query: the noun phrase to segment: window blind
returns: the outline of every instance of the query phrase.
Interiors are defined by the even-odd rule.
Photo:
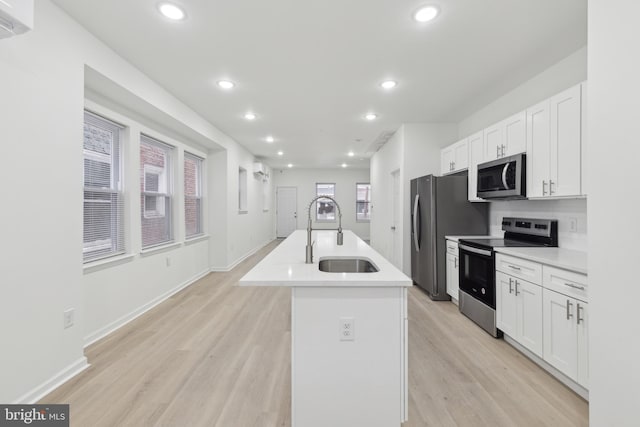
[[[145,135],[141,135],[140,150],[140,173],[142,249],[173,242],[172,211],[172,200],[173,178],[171,171],[171,167],[174,148],[160,141]]]
[[[184,183],[185,205],[185,234],[186,238],[191,238],[203,234],[203,220],[202,189],[202,169],[203,159],[186,151],[184,154]]]
[[[111,121],[85,110],[84,118],[83,159],[84,164],[83,171],[84,198],[83,209],[83,261],[88,262],[120,254],[125,252],[124,226],[124,201],[121,182],[121,140],[123,127]]]

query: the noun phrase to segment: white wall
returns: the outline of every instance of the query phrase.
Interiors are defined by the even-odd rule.
[[[4,343],[0,356],[0,402],[32,401],[56,383],[84,366],[83,345],[87,331],[95,332],[117,320],[119,315],[144,303],[151,304],[208,265],[226,267],[267,239],[272,230],[273,221],[270,213],[242,220],[229,217],[235,190],[210,169],[224,164],[226,175],[243,163],[250,170],[251,154],[107,47],[48,0],[39,0],[35,6],[35,30],[20,36],[0,41],[0,91],[7,102],[1,102],[3,154],[0,158],[0,173],[4,208],[0,210],[0,221],[7,226],[3,231],[3,256],[0,261],[3,296],[0,300],[0,321]],[[85,80],[85,66],[95,70],[147,109],[153,117],[170,118],[180,134],[186,131],[209,153],[208,183],[211,194],[220,197],[224,216],[211,211],[219,205],[209,196],[210,226],[216,237],[223,230],[219,243],[213,237],[210,243],[194,243],[166,253],[144,257],[82,276],[82,132]],[[63,330],[63,310],[76,308],[75,326]],[[244,226],[251,230],[248,240],[235,243],[232,250],[227,236],[237,236],[245,232]],[[166,267],[166,256],[171,253],[171,267]],[[250,189],[250,197],[255,197],[255,191]],[[123,303],[122,310],[112,310]]]
[[[519,112],[545,99],[587,79],[587,50],[585,46],[502,96],[459,122],[459,134],[460,138],[468,136],[514,114]]]
[[[370,239],[370,229],[369,222],[356,222],[356,183],[370,183],[370,176],[369,169],[292,169],[274,170],[272,174],[275,188],[280,187],[297,187],[297,229],[307,229],[307,215],[309,202],[316,196],[316,183],[336,183],[335,197],[342,210],[342,225],[344,230],[351,230],[361,238],[366,240]],[[337,227],[337,223],[317,223],[313,216],[314,227],[327,228]],[[275,192],[272,200],[274,211],[276,206]]]
[[[640,147],[638,143],[640,102],[640,54],[635,47],[640,36],[637,18],[640,14],[640,3],[621,0],[589,0],[588,37],[589,41],[588,156],[589,203],[588,207],[589,235],[589,273],[590,407],[590,424],[594,426],[638,426],[640,401],[640,370],[638,366],[640,351],[638,308],[640,290],[638,274],[640,229],[638,225],[640,206],[640,193],[637,186],[640,181]]]
[[[402,220],[401,230],[395,230],[402,234],[402,261],[401,268],[407,275],[411,275],[410,228],[410,181],[415,178],[429,174],[440,175],[440,148],[455,142],[458,130],[457,125],[452,123],[408,123],[402,125],[393,137],[371,158],[371,176],[373,192],[373,213],[371,225],[372,246],[387,258],[393,261],[393,236],[389,228],[392,221],[393,182],[391,175],[394,171],[400,169],[401,173],[400,177],[403,187],[401,200],[400,213]]]

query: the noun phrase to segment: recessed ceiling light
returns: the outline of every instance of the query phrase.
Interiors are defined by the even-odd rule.
[[[434,19],[439,13],[439,9],[435,6],[425,6],[416,11],[413,16],[416,21],[421,23],[428,22]]]
[[[349,157],[352,157],[356,154],[352,151],[349,151],[348,154]]]
[[[392,89],[397,86],[397,82],[393,80],[388,80],[384,81],[379,85],[383,88],[389,90],[387,89]]]
[[[253,113],[251,112],[247,112],[244,116],[245,119],[250,121],[255,120],[257,116]]]
[[[369,121],[373,121],[374,120],[378,117],[377,114],[373,113],[369,113],[365,115],[365,119]]]
[[[341,166],[343,167],[341,168],[346,168],[348,165],[345,163],[344,162]]]
[[[160,3],[158,6],[159,11],[167,18],[176,21],[183,20],[186,15],[183,9],[176,5],[171,3]]]
[[[294,165],[290,163],[286,166],[289,168],[292,168],[293,166]]]
[[[275,140],[273,136],[267,136],[265,139],[267,143],[273,143]]]
[[[231,89],[235,87],[235,83],[231,82],[233,81],[225,80],[221,80],[217,82],[217,85],[221,88],[227,90]]]
[[[283,156],[284,152],[283,154],[283,151],[278,151],[277,154],[279,156]]]

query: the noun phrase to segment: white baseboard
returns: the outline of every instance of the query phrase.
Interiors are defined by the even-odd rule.
[[[48,380],[33,389],[18,399],[13,402],[13,404],[34,404],[48,394],[90,366],[87,361],[87,358],[83,356],[56,374]]]
[[[225,267],[211,267],[210,272],[228,272],[230,271],[242,262],[263,248],[270,243],[276,239],[270,239],[265,242],[259,245],[252,249],[244,255],[243,255],[229,265]]]
[[[155,298],[149,302],[92,333],[84,337],[85,342],[84,347],[86,347],[101,339],[147,312],[173,295],[192,284],[203,277],[210,273],[208,268],[187,280],[176,287]]]
[[[589,400],[589,391],[565,375],[554,367],[520,344],[508,335],[504,334],[504,340],[537,364],[555,378],[573,391],[588,402]]]

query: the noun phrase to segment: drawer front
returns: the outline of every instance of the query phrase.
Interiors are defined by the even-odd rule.
[[[573,297],[584,302],[587,301],[588,295],[587,276],[582,274],[545,265],[543,268],[543,286],[548,289],[553,290],[567,296]]]
[[[514,257],[498,253],[496,256],[496,270],[503,272],[516,278],[519,278],[528,281],[537,285],[542,285],[542,264],[537,263]]]
[[[448,253],[452,255],[457,256],[459,255],[458,248],[458,243],[454,241],[448,240],[446,241],[447,253]]]

